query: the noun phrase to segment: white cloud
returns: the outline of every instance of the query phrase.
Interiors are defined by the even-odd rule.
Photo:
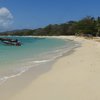
[[[0,31],[4,31],[9,29],[13,21],[13,15],[11,13],[7,8],[3,7],[1,8],[0,9]]]

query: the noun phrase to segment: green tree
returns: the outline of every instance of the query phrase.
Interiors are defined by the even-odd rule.
[[[87,34],[95,35],[97,31],[95,25],[96,27],[96,22],[94,17],[88,16],[84,18],[77,23],[77,32],[80,34],[84,34],[82,35]]]
[[[97,32],[96,36],[100,36],[100,17],[98,17],[96,22],[96,26]]]

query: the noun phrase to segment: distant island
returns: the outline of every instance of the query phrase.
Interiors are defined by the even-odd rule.
[[[29,29],[17,30],[5,32],[1,32],[0,35],[4,35],[8,36],[6,35],[17,36],[15,35],[20,36],[30,36],[28,35],[37,36],[52,36],[67,35],[88,35],[88,34],[92,36],[100,36],[100,17],[95,18],[90,16],[86,16],[86,17],[80,20],[76,21],[74,21],[72,20],[65,23],[59,24],[55,24],[53,25],[51,24],[43,28],[33,29]]]

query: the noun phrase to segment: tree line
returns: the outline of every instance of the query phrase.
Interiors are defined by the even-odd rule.
[[[48,36],[48,35],[51,36],[68,35],[80,35],[84,36],[85,35],[89,35],[87,34],[94,36],[100,36],[100,17],[95,18],[90,16],[87,16],[81,19],[82,20],[74,21],[72,20],[65,23],[59,24],[51,24],[43,28],[33,29],[29,30],[31,29],[26,30],[22,30],[6,32],[2,32],[0,35],[16,35],[21,36],[25,35],[23,36],[27,35],[40,36],[45,36],[43,35]]]

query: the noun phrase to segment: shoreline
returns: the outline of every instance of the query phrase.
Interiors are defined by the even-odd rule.
[[[54,60],[44,64],[39,65],[38,67],[32,68],[31,67],[28,71],[22,72],[24,73],[20,75],[20,73],[16,76],[14,75],[1,85],[0,86],[0,96],[2,99],[3,100],[9,100],[7,99],[12,97],[12,95],[14,95],[22,90],[26,87],[33,81],[35,81],[35,79],[36,79],[43,74],[49,72],[51,69],[52,71],[52,65],[59,59],[67,55],[71,54],[76,47],[74,47],[74,48],[67,52],[66,50],[66,53],[62,53],[64,54],[60,56],[55,59]],[[63,38],[61,37],[63,36],[60,37],[47,37],[50,38],[56,38],[63,39],[66,40],[66,38],[64,39],[64,35]],[[45,38],[47,38],[46,36]],[[39,67],[40,66],[42,67]]]
[[[33,61],[37,63],[39,62],[39,63],[42,63],[43,62],[43,63],[54,62],[56,60],[64,56],[66,53],[68,54],[69,52],[71,52],[73,49],[78,48],[81,45],[78,42],[75,44],[75,46],[71,47],[67,50],[66,46],[63,46],[63,49],[62,48],[57,49],[57,52],[59,49],[62,49],[62,53],[60,52],[59,53],[61,53],[60,55],[57,55],[57,56],[50,59],[44,60],[43,61]],[[19,72],[20,73],[13,74],[8,76],[5,76],[1,78],[1,83],[0,83],[0,87],[5,82],[8,80],[12,78],[18,77],[20,76],[33,67],[29,67],[30,68],[26,67],[27,68]],[[44,36],[42,37],[40,36],[38,37],[36,36],[37,38],[55,38],[55,39],[60,39],[66,41],[66,39],[65,36],[59,36],[58,38],[57,36]],[[73,41],[72,39],[67,39],[67,40],[70,40]],[[35,38],[34,36],[29,36],[29,37],[34,37]],[[28,37],[28,36],[25,36],[25,37]],[[71,38],[74,36],[71,36]],[[37,67],[38,65],[36,65]],[[65,49],[63,50],[63,49]],[[19,36],[18,36],[19,37]],[[22,37],[23,37],[23,36]],[[68,38],[68,37],[67,37]],[[75,41],[74,41],[75,42]],[[40,65],[39,66],[40,66]]]
[[[75,41],[83,43],[82,44],[82,46],[78,48],[75,49],[75,52],[74,52],[69,55],[62,57],[56,61],[53,65],[51,70],[49,70],[49,72],[43,74],[33,81],[25,88],[17,94],[12,97],[13,98],[8,100],[12,100],[51,100],[100,100],[100,67],[99,69],[100,63],[100,44],[93,40],[87,40],[83,38],[75,38],[73,37]]]
[[[98,56],[98,59],[96,58],[93,59],[93,56],[94,57],[100,54],[100,51],[99,53],[100,47],[99,43],[93,40],[87,40],[83,38],[71,36],[58,36],[60,37],[55,37],[53,38],[68,39],[73,40],[82,44],[82,46],[80,47],[78,47],[70,51],[69,53],[65,54],[58,58],[53,62],[48,64],[48,68],[47,65],[42,65],[46,67],[39,67],[34,70],[38,73],[33,75],[34,77],[30,76],[32,75],[30,74],[34,72],[31,70],[25,73],[19,77],[13,78],[15,79],[10,79],[9,81],[5,83],[4,87],[0,87],[0,89],[3,93],[8,94],[7,98],[2,98],[3,97],[1,93],[0,98],[1,96],[2,100],[34,100],[32,99],[39,100],[59,100],[63,99],[64,100],[68,99],[73,100],[100,100],[98,99],[92,99],[92,97],[87,99],[87,96],[84,96],[80,94],[81,90],[84,94],[85,89],[84,91],[79,88],[86,88],[83,83],[85,82],[87,78],[86,74],[87,75],[92,73],[93,74],[95,73],[93,72],[90,73],[90,71],[95,71],[94,70],[95,64],[96,66],[96,67],[100,66],[100,63],[97,62],[96,60],[98,60],[99,60],[100,56]],[[16,87],[16,83],[18,85],[19,83],[19,87],[17,86],[18,89],[14,90],[15,86]],[[91,62],[91,59],[86,59],[90,56],[89,58],[92,58],[92,64]],[[9,90],[15,93],[11,94],[9,92]],[[89,49],[91,49],[91,51],[89,54]],[[89,78],[90,78],[91,75],[87,77]],[[95,49],[99,49],[99,50],[93,50]],[[28,79],[28,83],[27,81],[26,79]],[[24,85],[23,87],[23,83],[25,83]],[[76,95],[76,91],[78,92]],[[98,53],[98,54],[95,53],[99,52]],[[93,54],[93,55],[90,54],[94,53]],[[89,70],[89,72],[87,72],[88,70]],[[48,37],[51,38],[53,37]],[[85,56],[86,53],[86,58]],[[99,63],[97,64],[94,63]],[[91,96],[93,95],[92,93]],[[83,55],[83,59],[82,57]],[[84,82],[82,83],[80,82]],[[5,92],[4,90],[5,88]],[[78,94],[79,92],[79,96]],[[41,69],[38,69],[39,68]],[[91,88],[90,89],[91,91]]]

